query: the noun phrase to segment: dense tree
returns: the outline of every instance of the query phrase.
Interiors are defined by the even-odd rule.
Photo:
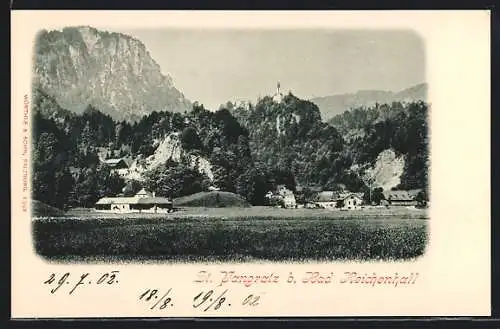
[[[336,208],[343,208],[345,205],[344,199],[341,199],[337,200],[337,201],[335,205]]]
[[[195,128],[191,127],[186,127],[182,132],[180,137],[182,148],[188,151],[191,150],[200,150],[204,147],[197,133]]]
[[[208,178],[196,170],[185,166],[181,164],[172,164],[170,165],[162,165],[146,173],[145,188],[152,191],[156,191],[158,196],[169,197],[174,198],[208,190]]]
[[[92,207],[101,198],[107,196],[114,196],[122,192],[122,190],[125,184],[123,179],[115,174],[111,174],[109,167],[98,165],[100,166],[91,166],[87,168],[83,168],[78,175],[78,177],[74,186],[72,206]]]
[[[75,182],[71,174],[67,168],[65,168],[61,171],[56,171],[54,174],[54,179],[53,183],[55,188],[54,198],[52,204],[57,207],[66,210],[69,206],[70,195],[68,195],[68,192],[73,190]]]
[[[142,189],[142,185],[139,181],[131,179],[126,182],[124,187],[122,191],[124,195],[124,196],[128,197],[133,196]]]
[[[46,124],[42,118],[37,118],[41,120],[35,124],[33,135],[34,142],[33,153],[33,197],[55,207],[64,208],[67,206],[67,191],[71,188],[73,183],[67,165],[68,153],[65,135],[54,125]],[[47,131],[39,131],[40,127]]]
[[[417,194],[415,199],[418,203],[419,206],[426,206],[428,201],[429,201],[427,193],[424,189]]]
[[[368,190],[364,193],[363,198],[364,202],[367,204],[376,205],[380,205],[381,201],[385,199],[385,197],[383,193],[383,189],[380,187],[376,187],[378,188],[374,188],[371,192]]]
[[[268,177],[264,171],[260,171],[259,169],[252,165],[251,165],[237,178],[235,186],[235,192],[239,194],[244,197],[250,204],[257,205],[262,205],[266,203],[265,195],[271,188]]]
[[[296,193],[296,202],[304,205],[308,203],[309,202],[313,202],[317,200],[318,194],[314,190],[309,187],[305,187],[301,189],[301,191]]]

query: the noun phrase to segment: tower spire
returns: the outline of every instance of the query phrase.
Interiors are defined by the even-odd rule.
[[[276,102],[280,103],[282,100],[283,96],[280,90],[280,83],[278,80],[277,85],[277,90],[275,95],[273,96],[273,100]]]

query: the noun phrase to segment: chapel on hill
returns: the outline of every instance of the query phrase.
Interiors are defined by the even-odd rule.
[[[277,102],[278,103],[282,102],[283,96],[283,95],[280,90],[280,83],[278,80],[277,85],[277,90],[274,96],[273,97],[273,101]]]

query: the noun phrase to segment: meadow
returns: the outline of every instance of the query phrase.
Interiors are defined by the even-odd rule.
[[[172,214],[102,214],[83,209],[70,211],[61,217],[36,218],[33,222],[33,235],[36,252],[47,260],[62,261],[165,261],[182,262],[201,261],[206,262],[311,261],[327,261],[410,260],[424,254],[428,238],[428,216],[424,210],[410,209],[368,209],[352,211],[332,211],[320,209],[277,209],[265,207],[237,208],[201,208],[183,209]]]

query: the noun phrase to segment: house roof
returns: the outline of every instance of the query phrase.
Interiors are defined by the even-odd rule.
[[[317,202],[335,202],[339,200],[344,200],[352,196],[353,197],[360,199],[362,199],[362,194],[356,193],[341,193],[333,191],[324,191],[319,193]]]
[[[161,197],[148,197],[144,198],[130,197],[105,197],[101,199],[95,204],[101,205],[108,204],[169,204],[173,202],[169,199]]]
[[[163,197],[156,197],[151,193],[142,188],[135,196],[131,197],[105,197],[100,199],[96,204],[167,204],[172,202],[171,200]]]
[[[153,197],[153,194],[147,191],[143,188],[137,193],[136,192],[136,196],[144,196],[144,195],[149,197]]]
[[[121,163],[128,167],[128,165],[126,161],[124,159],[120,158],[116,158],[114,159],[107,159],[103,160],[103,164],[104,163],[112,167],[116,166]]]
[[[332,202],[338,200],[338,199],[340,196],[338,192],[330,191],[323,191],[318,194],[318,198],[317,201],[320,202]]]
[[[103,160],[104,163],[109,164],[116,164],[120,162],[121,161],[123,161],[123,159],[119,158],[117,159],[107,159]]]
[[[384,191],[383,193],[386,200],[395,201],[413,201],[415,197],[411,195],[409,191],[402,190],[398,190],[396,191]]]
[[[95,204],[133,204],[137,203],[138,199],[139,198],[133,197],[105,197],[98,200],[99,201]]]
[[[343,198],[344,200],[348,198],[353,197],[358,199],[362,199],[362,194],[361,197],[359,193],[349,193],[347,194],[342,196],[342,200]]]
[[[322,191],[322,190],[321,186],[309,186],[297,185],[295,189],[297,192],[301,192],[305,190],[305,189],[309,189],[310,191],[318,193]]]
[[[408,190],[408,192],[412,197],[416,197],[418,193],[422,191],[422,189],[411,189],[413,190]]]

